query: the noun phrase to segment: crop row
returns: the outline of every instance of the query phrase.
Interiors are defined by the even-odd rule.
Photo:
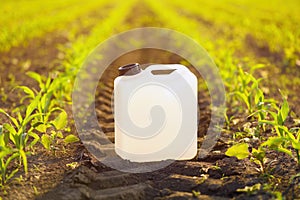
[[[198,1],[192,1],[185,5],[184,2],[176,0],[171,3],[176,9],[184,8],[182,12],[196,17],[206,21],[207,23],[211,23],[210,27],[216,31],[221,31],[222,37],[228,37],[228,41],[232,40],[236,42],[242,42],[236,49],[244,48],[245,49],[249,48],[249,44],[256,46],[259,48],[268,48],[271,53],[276,54],[283,54],[283,64],[286,66],[294,66],[299,55],[300,47],[300,29],[299,18],[293,5],[292,2],[283,5],[279,2],[274,2],[275,7],[268,6],[268,11],[263,5],[260,9],[253,5],[260,5],[262,2],[257,1],[249,3],[249,8],[245,2],[241,3],[236,2],[235,4],[227,2],[216,2],[212,1],[208,2],[203,2],[199,5]],[[280,9],[278,9],[278,4],[280,4]]]
[[[49,6],[47,9],[43,8],[45,4],[41,1],[37,2],[27,3],[21,3],[20,8],[15,10],[19,12],[12,12],[15,8],[11,7],[15,4],[9,4],[4,6],[1,10],[5,13],[11,13],[12,16],[9,15],[0,20],[1,27],[0,32],[0,51],[8,51],[12,47],[22,44],[27,43],[31,39],[44,36],[48,32],[64,29],[66,25],[80,17],[84,17],[90,13],[95,11],[109,3],[105,1],[90,1],[88,5],[82,1],[75,2],[69,0],[62,4],[55,2],[50,1]],[[34,12],[28,15],[28,10],[38,11],[36,13]],[[67,7],[68,11],[69,12],[65,12]],[[30,9],[27,7],[30,6]]]

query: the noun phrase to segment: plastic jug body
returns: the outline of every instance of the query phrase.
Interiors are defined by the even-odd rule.
[[[130,75],[122,75],[116,78],[114,82],[114,106],[115,128],[115,150],[118,155],[123,158],[135,162],[150,162],[170,159],[179,160],[185,160],[194,158],[197,153],[197,113],[198,109],[197,104],[197,77],[183,65],[174,64],[160,65],[162,64],[148,66],[146,69]]]

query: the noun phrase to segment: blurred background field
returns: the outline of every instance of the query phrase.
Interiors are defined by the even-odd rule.
[[[224,69],[224,59],[231,57],[238,62],[246,59],[256,63],[264,63],[271,69],[265,75],[276,74],[276,81],[271,81],[281,88],[286,87],[293,90],[300,81],[295,77],[299,77],[299,47],[300,27],[299,2],[295,0],[290,0],[283,3],[279,1],[268,2],[264,1],[192,1],[186,2],[182,0],[153,2],[149,1],[131,2],[122,11],[122,1],[90,1],[86,2],[73,0],[55,1],[19,1],[2,1],[1,10],[2,16],[0,20],[1,27],[0,38],[0,51],[4,53],[19,48],[31,46],[35,43],[41,43],[40,47],[54,36],[65,41],[58,41],[54,48],[59,48],[60,57],[66,52],[62,48],[68,48],[74,51],[81,46],[86,46],[81,50],[88,51],[112,34],[138,27],[147,26],[164,27],[180,31],[193,38],[208,50],[220,67]],[[18,51],[13,54],[1,58],[2,65],[14,61],[26,62],[22,56],[18,57]],[[287,78],[287,74],[292,75]]]

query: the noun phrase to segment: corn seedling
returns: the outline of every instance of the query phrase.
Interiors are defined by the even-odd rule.
[[[276,107],[277,111],[277,112],[272,111],[270,110],[266,110],[266,112],[270,114],[273,119],[274,120],[260,120],[259,123],[262,124],[268,124],[273,126],[276,131],[277,135],[280,136],[285,136],[285,131],[284,131],[282,126],[284,125],[285,121],[287,118],[290,110],[289,105],[286,98],[283,98],[283,102],[280,108]]]
[[[39,103],[38,101],[36,112],[40,114],[33,120],[32,125],[36,130],[43,134],[41,137],[41,144],[48,150],[53,150],[54,154],[55,152],[58,141],[64,138],[62,131],[69,131],[68,124],[68,116],[65,110],[57,106],[58,103],[57,98],[54,94],[58,94],[62,88],[60,87],[63,85],[62,80],[59,76],[55,80],[49,76],[47,79],[38,74],[33,72],[29,72],[28,75],[35,80],[36,80],[39,85],[40,91],[38,92],[32,90],[27,87],[23,86],[19,87],[28,95],[23,99],[29,98],[30,100],[34,99],[37,94],[41,96]],[[66,143],[78,142],[78,138],[74,135],[70,135],[65,138]],[[50,135],[48,132],[49,129],[52,129]],[[72,137],[74,140],[67,139]]]
[[[17,112],[17,118],[11,116],[0,108],[0,112],[8,117],[11,123],[4,123],[1,127],[0,139],[1,153],[1,164],[2,184],[5,184],[7,180],[11,178],[16,173],[17,169],[12,171],[8,176],[7,173],[7,167],[13,160],[17,159],[20,165],[23,164],[26,174],[28,170],[27,163],[27,156],[30,152],[27,152],[27,147],[32,147],[38,142],[39,138],[37,134],[33,132],[34,130],[30,125],[32,120],[40,114],[33,114],[39,100],[39,96],[33,100],[29,105],[26,110],[25,117],[22,117],[21,113]],[[28,146],[27,144],[29,141],[29,137],[33,138]]]
[[[0,181],[0,187],[3,187],[15,174],[18,170],[18,168],[12,169],[11,168],[9,172],[8,169],[8,167],[11,162],[19,158],[19,154],[18,154],[16,149],[12,149],[12,148],[8,146],[9,135],[4,133],[3,130],[3,126],[0,126],[0,170],[1,174]]]
[[[266,150],[264,146],[260,146],[256,149],[257,148],[251,148],[251,150],[249,150],[249,145],[246,143],[238,143],[228,148],[228,150],[224,153],[228,156],[232,157],[232,156],[236,157],[241,160],[242,159],[244,159],[250,157],[250,161],[254,162],[255,163],[260,166],[259,171],[264,175],[268,175],[268,169],[266,165],[266,161],[267,161],[265,154],[266,156]]]
[[[293,128],[289,130],[288,129],[287,127],[283,126],[279,126],[280,129],[284,131],[284,136],[277,136],[271,137],[265,142],[260,145],[263,146],[267,146],[271,149],[281,152],[285,153],[290,156],[300,165],[300,133],[299,128]],[[292,150],[292,149],[295,151],[294,153]]]

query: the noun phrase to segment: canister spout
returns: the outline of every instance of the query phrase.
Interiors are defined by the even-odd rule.
[[[140,66],[139,63],[131,63],[133,64],[128,64],[120,67],[118,68],[119,74],[119,76],[128,76],[135,75],[141,72]]]

